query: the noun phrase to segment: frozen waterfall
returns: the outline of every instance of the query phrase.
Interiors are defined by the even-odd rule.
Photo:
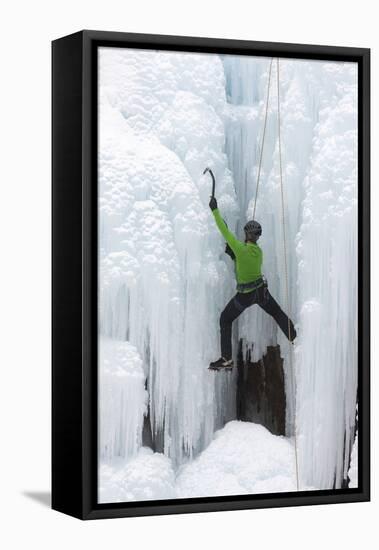
[[[99,325],[100,435],[101,483],[110,483],[112,464],[128,464],[131,459],[145,466],[157,460],[166,474],[161,498],[169,498],[174,477],[171,469],[189,462],[210,446],[215,432],[236,418],[236,375],[208,372],[208,363],[219,356],[219,314],[236,290],[232,262],[224,253],[224,245],[208,208],[211,181],[201,173],[209,165],[216,176],[218,206],[229,227],[242,238],[241,229],[252,212],[262,128],[269,59],[109,48],[99,49]],[[283,157],[291,313],[298,332],[294,358],[301,485],[321,489],[339,487],[347,475],[348,459],[354,440],[357,374],[357,69],[354,64],[281,59],[280,63]],[[273,295],[285,309],[285,290],[278,161],[276,91],[274,83],[271,90],[266,140],[256,216],[263,227],[264,272]],[[288,343],[270,317],[254,307],[243,313],[235,327],[234,345],[241,337],[257,361],[269,345],[280,344],[286,377],[288,445],[294,432],[294,403],[288,357]],[[142,431],[148,417],[152,439],[163,441],[162,455],[143,449]],[[233,438],[244,430],[234,429]]]

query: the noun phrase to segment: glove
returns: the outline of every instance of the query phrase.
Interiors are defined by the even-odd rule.
[[[230,247],[228,243],[226,243],[225,249],[225,253],[230,256],[232,260],[235,260],[235,255],[233,251]]]
[[[210,209],[213,211],[218,208],[217,203],[217,201],[215,197],[213,195],[210,200],[209,205]]]

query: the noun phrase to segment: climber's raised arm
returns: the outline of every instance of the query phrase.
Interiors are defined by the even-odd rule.
[[[218,228],[220,232],[234,253],[244,244],[238,240],[228,228],[221,215],[218,209],[217,202],[216,198],[212,196],[209,203],[209,206],[211,209],[216,222]]]

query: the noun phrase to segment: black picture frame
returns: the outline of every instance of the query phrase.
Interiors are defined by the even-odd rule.
[[[293,44],[187,37],[137,34],[85,30],[56,40],[52,44],[52,211],[53,215],[52,316],[52,508],[81,519],[89,519],[212,511],[366,501],[370,499],[370,115],[370,49],[359,48]],[[98,46],[110,46],[195,52],[226,53],[237,55],[256,55],[358,62],[358,106],[359,248],[359,296],[358,397],[360,405],[359,418],[359,488],[288,493],[217,497],[106,504],[97,504],[97,50]]]

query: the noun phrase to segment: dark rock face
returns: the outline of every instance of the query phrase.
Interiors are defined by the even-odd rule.
[[[150,408],[148,408],[147,414],[144,418],[143,430],[142,435],[142,446],[149,447],[155,452],[164,453],[164,435],[162,429],[157,433],[153,433],[152,427],[151,425]]]
[[[255,363],[250,361],[251,354],[249,350],[243,355],[243,342],[240,340],[238,357],[237,404],[237,416],[239,420],[247,421],[262,424],[274,434],[279,435],[285,435],[286,398],[285,393],[283,364],[283,360],[280,355],[280,346],[269,346],[261,359]]]

